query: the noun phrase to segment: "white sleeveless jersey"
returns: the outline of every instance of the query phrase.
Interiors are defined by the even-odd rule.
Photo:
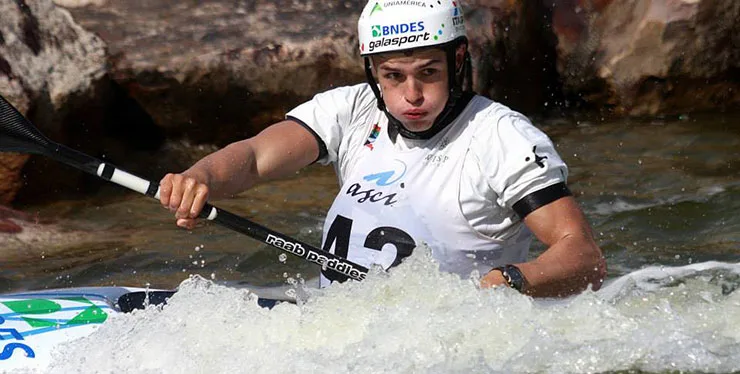
[[[288,113],[288,117],[299,120],[312,129],[325,143],[328,155],[319,162],[334,163],[341,187],[324,223],[322,248],[366,267],[376,264],[387,268],[397,264],[422,242],[429,246],[441,269],[466,276],[476,269],[482,274],[499,265],[526,261],[531,235],[511,207],[524,196],[565,180],[568,171],[547,136],[530,124],[525,117],[481,96],[474,97],[458,118],[430,140],[410,141],[398,136],[395,143],[389,138],[387,117],[377,108],[375,99],[367,84],[329,90]],[[345,277],[331,271],[322,273],[322,286]]]

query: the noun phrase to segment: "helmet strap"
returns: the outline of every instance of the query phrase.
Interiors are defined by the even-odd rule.
[[[370,59],[369,57],[364,57],[364,64],[366,79],[371,89],[376,97],[377,105],[379,109],[387,114],[386,107],[379,88],[377,83],[372,73],[372,69]]]
[[[411,131],[406,130],[402,123],[388,112],[377,82],[373,77],[371,63],[369,57],[365,57],[364,60],[366,79],[376,98],[378,109],[384,113],[388,119],[390,125],[389,128],[389,134],[392,141],[395,142],[396,138],[400,129],[412,133]]]

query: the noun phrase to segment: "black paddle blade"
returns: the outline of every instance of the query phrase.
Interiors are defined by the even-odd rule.
[[[42,154],[46,154],[48,149],[52,142],[47,138],[36,128],[14,107],[7,101],[4,97],[0,96],[0,151],[13,152]]]

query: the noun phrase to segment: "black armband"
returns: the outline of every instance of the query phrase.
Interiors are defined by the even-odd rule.
[[[522,220],[529,214],[537,209],[563,197],[572,196],[572,194],[564,182],[562,182],[550,186],[529,194],[521,199],[513,205],[513,209]]]
[[[327,156],[328,152],[325,142],[321,138],[313,129],[304,122],[296,117],[290,116],[286,116],[286,119],[293,121],[297,123],[309,131],[313,135],[316,140],[319,147],[319,154],[316,160],[312,161],[315,163],[320,160]]]

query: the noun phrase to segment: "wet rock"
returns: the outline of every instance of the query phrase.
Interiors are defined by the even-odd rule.
[[[512,0],[468,0],[463,3],[471,53],[474,63],[476,91],[528,114],[545,113],[561,100],[560,90],[555,69],[555,55],[554,45],[549,28],[549,14],[543,3],[536,1]]]
[[[319,92],[335,86],[364,82],[362,63],[357,50],[356,23],[365,1],[323,2],[313,0],[247,1],[216,0],[205,3],[162,0],[143,2],[96,2],[89,6],[87,1],[57,0],[60,5],[67,5],[78,23],[95,32],[110,46],[112,76],[151,116],[154,122],[165,128],[170,137],[186,136],[196,143],[216,143],[220,145],[255,134],[272,122],[282,119],[285,112]],[[540,36],[545,32],[541,17],[544,7],[537,2],[498,0],[472,0],[464,4],[476,70],[476,90],[524,111],[540,111],[556,90],[553,47]]]
[[[553,29],[558,41],[558,67],[566,92],[584,102],[590,107],[605,108],[617,115],[655,115],[727,108],[740,105],[740,42],[740,2],[733,0],[678,0],[664,1],[638,0],[629,2],[606,0],[554,0],[552,4]]]
[[[92,119],[95,111],[95,99],[100,96],[100,84],[105,76],[106,56],[103,42],[94,35],[78,26],[66,10],[57,7],[49,0],[0,0],[0,93],[48,135],[56,140],[90,138],[90,134],[95,132],[94,126],[72,129],[64,128],[65,118]],[[1,153],[0,161],[0,204],[6,204],[13,200],[22,184],[21,171],[29,156],[13,153]],[[94,125],[95,121],[86,121]]]
[[[53,0],[55,4],[59,5],[59,6],[71,8],[82,7],[90,5],[104,5],[107,0]]]
[[[2,69],[4,78],[16,82],[31,100],[38,100],[38,96],[47,96],[52,109],[59,110],[75,95],[93,94],[94,84],[104,76],[106,60],[105,46],[101,40],[75,23],[67,11],[57,7],[49,0],[30,1],[16,0],[1,0],[0,5],[0,31],[3,36],[3,41],[0,45],[0,54],[3,58]]]
[[[55,223],[26,221],[12,218],[0,221],[0,227],[9,224],[15,224],[19,229],[14,232],[0,232],[0,255],[3,259],[2,264],[14,270],[28,265],[30,261],[37,261],[46,257],[72,257],[71,252],[82,251],[77,260],[87,258],[97,258],[99,254],[93,253],[96,248],[106,248],[116,241],[119,233],[108,231],[91,232],[72,229],[63,224]]]
[[[22,186],[21,173],[23,167],[30,156],[25,154],[6,152],[0,152],[0,204],[9,204],[15,197]]]
[[[285,111],[321,91],[334,86],[363,81],[363,77],[356,44],[355,23],[364,1],[324,2],[291,0],[269,1],[249,1],[215,0],[204,3],[173,0],[152,1],[110,1],[100,6],[69,8],[76,20],[87,29],[96,32],[108,44],[111,55],[112,76],[151,116],[155,123],[165,128],[169,137],[187,136],[196,143],[225,143],[254,134],[275,120],[282,119]]]
[[[18,223],[16,221],[39,224],[43,222],[39,217],[30,215],[26,213],[2,206],[0,206],[0,233],[18,233],[23,230],[22,226]],[[49,223],[51,222],[45,219],[43,223]]]
[[[110,46],[113,77],[170,137],[188,136],[194,143],[222,144],[254,134],[283,115],[285,111],[325,88],[363,81],[355,35],[356,19],[365,1],[321,2],[308,0],[183,2],[174,0],[119,2],[100,0],[56,0],[61,5],[68,6],[78,23],[100,35]],[[558,0],[550,2],[511,0],[471,0],[463,2],[476,70],[476,90],[526,113],[540,112],[554,106],[590,110],[608,110],[617,115],[637,115],[687,112],[737,105],[737,30],[738,4],[730,0],[637,1],[626,3],[603,0]]]
[[[7,276],[15,280],[19,276],[26,276],[28,280],[84,263],[94,263],[98,260],[117,256],[121,244],[130,239],[138,237],[136,231],[122,227],[113,219],[103,219],[95,215],[97,208],[88,209],[84,215],[75,215],[87,202],[62,201],[48,206],[25,207],[24,211],[0,207],[0,272],[0,278]],[[105,204],[99,201],[94,204]]]
[[[18,233],[22,231],[22,227],[11,220],[0,220],[0,233]]]
[[[94,248],[113,241],[119,235],[115,232],[94,231],[71,227],[67,221],[60,223],[53,219],[0,206],[0,257],[2,258],[3,270],[15,275],[16,271],[23,275],[22,268],[34,263],[39,268],[38,261],[47,257],[67,257],[73,248]],[[98,257],[93,254],[88,254],[88,257]],[[59,259],[57,259],[54,266],[58,266]]]

